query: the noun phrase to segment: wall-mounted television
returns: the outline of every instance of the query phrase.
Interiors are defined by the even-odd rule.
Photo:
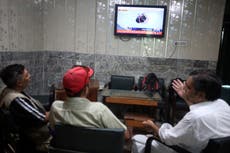
[[[115,16],[114,31],[114,35],[121,36],[135,36],[156,37],[160,37],[158,38],[164,37],[165,25],[165,21],[167,8],[166,6],[156,5],[128,5],[116,4],[115,7]]]

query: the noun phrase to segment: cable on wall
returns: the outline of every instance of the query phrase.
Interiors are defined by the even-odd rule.
[[[169,58],[174,57],[172,56],[176,53],[177,47],[177,45],[175,45],[173,51],[172,52],[169,56]]]
[[[131,40],[131,37],[123,36],[119,36],[119,39],[123,41],[127,41]]]

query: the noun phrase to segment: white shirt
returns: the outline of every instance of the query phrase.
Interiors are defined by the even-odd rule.
[[[198,153],[206,147],[208,143],[209,139],[214,138],[221,137],[230,136],[230,106],[224,101],[220,99],[212,102],[205,102],[194,104],[190,106],[190,111],[184,116],[182,120],[179,121],[177,125],[173,127],[169,124],[165,123],[160,127],[159,132],[160,139],[168,145],[177,145],[182,147],[193,153]],[[141,151],[136,151],[138,150],[135,143],[145,140],[146,141],[143,137],[138,136],[133,138],[134,143],[133,144],[133,153],[141,153]],[[164,151],[164,153],[168,153],[173,151]],[[157,145],[153,145],[155,142],[152,143],[152,148]],[[162,149],[158,145],[158,149]],[[146,143],[141,142],[144,144]]]
[[[70,98],[70,97],[64,102],[65,101],[60,101],[58,100],[53,103],[50,112],[49,119],[51,127],[53,128],[56,123],[63,123],[77,126],[86,127],[108,128],[121,128],[125,130],[127,129],[125,125],[109,110],[110,109],[100,102],[92,102],[85,98],[75,97]]]

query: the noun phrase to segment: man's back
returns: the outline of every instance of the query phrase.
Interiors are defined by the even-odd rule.
[[[86,127],[110,128],[122,128],[126,129],[126,128],[114,115],[105,105],[99,102],[92,102],[85,98],[82,98],[77,97],[73,98],[68,98],[65,102],[63,101],[55,101],[52,106],[51,108],[50,115],[50,121],[52,128],[57,123],[62,123],[79,126]]]

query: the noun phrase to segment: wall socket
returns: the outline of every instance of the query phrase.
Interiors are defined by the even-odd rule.
[[[77,60],[75,64],[78,65],[82,65],[82,62]]]
[[[178,40],[174,42],[174,45],[177,46],[187,46],[188,45],[188,41],[186,40]]]

